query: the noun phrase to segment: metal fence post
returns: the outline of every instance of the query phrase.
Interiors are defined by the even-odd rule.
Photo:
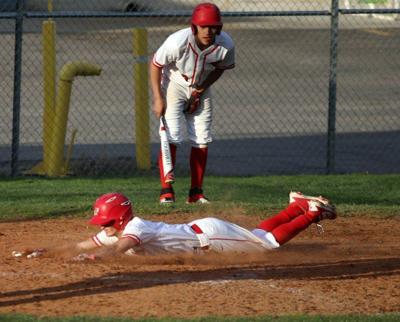
[[[334,173],[335,169],[335,143],[336,127],[335,129],[336,121],[336,110],[337,68],[337,50],[338,28],[338,24],[339,16],[338,18],[339,8],[339,0],[332,0],[331,13],[331,22],[330,45],[330,59],[329,82],[328,122],[327,137],[327,159],[326,172],[330,174]]]
[[[20,123],[20,112],[21,82],[22,47],[23,19],[23,4],[24,0],[17,0],[16,5],[16,9],[17,13],[15,21],[15,44],[14,67],[14,78],[13,101],[13,109],[12,132],[11,160],[11,176],[16,176],[18,172],[19,145]]]

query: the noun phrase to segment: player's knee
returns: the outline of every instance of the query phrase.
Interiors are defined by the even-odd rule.
[[[182,141],[180,140],[169,140],[169,142],[170,144],[175,146],[177,147],[181,145],[182,143]]]
[[[197,148],[207,148],[208,146],[208,144],[200,144],[193,142],[192,143],[192,147]]]

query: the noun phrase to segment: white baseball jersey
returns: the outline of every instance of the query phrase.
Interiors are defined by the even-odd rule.
[[[163,82],[170,80],[182,85],[191,86],[195,84],[201,84],[211,71],[215,69],[229,69],[234,68],[235,64],[234,45],[233,41],[227,33],[223,32],[216,36],[215,43],[209,47],[202,51],[197,45],[193,34],[191,28],[187,28],[178,31],[169,36],[155,54],[153,58],[153,64],[159,67],[163,67]]]
[[[252,252],[275,248],[279,246],[272,234],[259,229],[256,229],[251,232],[235,224],[215,218],[207,218],[196,220],[187,224],[169,224],[161,222],[154,222],[145,220],[135,216],[127,225],[122,233],[121,238],[132,238],[137,244],[133,249],[135,254],[140,254],[153,255],[171,253],[195,253],[199,250],[205,247],[216,252]],[[92,238],[97,245],[109,245],[118,241],[118,237],[107,237],[104,231],[102,231]]]

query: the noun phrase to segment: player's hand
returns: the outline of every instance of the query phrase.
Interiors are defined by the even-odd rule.
[[[73,261],[92,261],[96,260],[96,256],[94,254],[82,253],[72,258]]]
[[[47,250],[44,248],[38,248],[36,249],[26,249],[23,251],[12,251],[12,256],[17,258],[22,257],[24,257],[28,259],[36,258],[42,256]]]
[[[202,91],[198,90],[195,89],[192,93],[184,109],[184,113],[191,114],[193,113],[199,108],[200,104],[200,100]]]
[[[165,111],[165,100],[162,98],[156,98],[154,99],[153,108],[153,112],[158,119],[163,115],[164,115]]]

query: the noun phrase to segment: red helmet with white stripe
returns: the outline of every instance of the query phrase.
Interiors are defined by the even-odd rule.
[[[203,26],[201,27],[210,26],[214,26],[218,27],[218,34],[220,33],[223,25],[219,8],[214,4],[205,2],[200,4],[195,7],[192,13],[191,22],[192,30],[195,35],[197,31],[196,26]]]
[[[133,213],[131,201],[124,195],[120,193],[108,193],[99,197],[95,202],[93,206],[94,212],[93,216],[89,222],[91,224],[103,226],[112,226],[119,231],[123,230],[128,222],[133,218]]]

